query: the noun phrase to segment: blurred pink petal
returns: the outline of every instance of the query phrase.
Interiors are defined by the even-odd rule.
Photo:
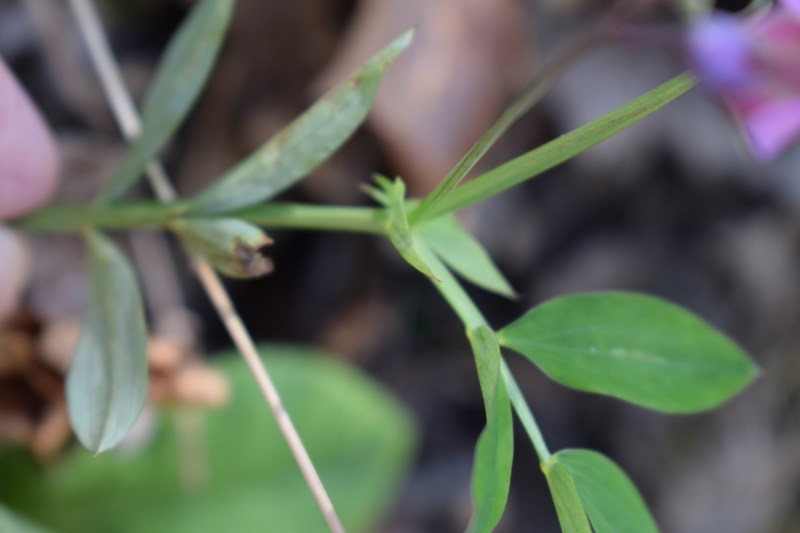
[[[784,7],[794,15],[800,17],[800,0],[781,0],[780,5]]]
[[[726,102],[731,112],[741,122],[755,158],[766,161],[776,158],[800,137],[800,0],[784,0],[763,17],[747,20],[717,13],[695,25],[687,36],[687,55],[693,70],[703,83]]]
[[[753,110],[742,119],[754,154],[758,159],[766,161],[772,160],[789,147],[800,135],[800,96],[788,100],[776,102],[770,102]]]
[[[14,217],[44,203],[53,193],[58,172],[58,158],[54,142],[36,109],[5,65],[0,60],[0,219]]]

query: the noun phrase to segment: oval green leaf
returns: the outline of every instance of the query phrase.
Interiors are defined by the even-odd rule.
[[[146,352],[147,336],[140,293],[134,272],[127,259],[109,239],[91,230],[86,237],[89,256],[89,294],[80,333],[66,382],[66,392],[69,414],[73,428],[80,442],[89,450],[99,454],[117,445],[137,419],[146,399],[148,380]]]
[[[126,533],[313,532],[329,530],[276,424],[271,420],[263,399],[240,355],[226,352],[208,359],[227,377],[232,393],[232,402],[218,409],[201,412],[170,411],[157,416],[154,440],[135,450],[92,457],[75,449],[50,468],[44,476],[28,483],[34,490],[27,491],[27,502],[17,490],[17,508],[63,533],[108,532]],[[348,532],[374,532],[390,506],[412,459],[417,435],[413,421],[401,404],[370,378],[327,353],[283,345],[263,346],[265,363]],[[181,474],[188,467],[208,474],[204,481],[189,487],[182,483]],[[194,416],[196,434],[181,434],[175,419]]]
[[[578,390],[606,394],[646,407],[665,412],[688,413],[710,409],[725,401],[745,387],[757,374],[757,368],[737,345],[705,322],[678,306],[653,297],[633,293],[604,292],[562,297],[545,303],[531,310],[498,333],[500,343],[525,355],[555,381]]]
[[[568,470],[561,464],[551,459],[542,466],[554,503],[563,533],[592,533],[586,513],[584,509],[576,486]]]
[[[474,511],[468,531],[473,532],[488,532],[493,530],[502,517],[508,498],[513,457],[513,428],[510,402],[500,370],[501,359],[500,348],[493,332],[485,324],[470,331],[469,336],[476,363],[487,415],[487,423],[479,438],[476,448],[472,478],[472,492]]]
[[[104,202],[114,200],[122,195],[141,177],[146,166],[163,148],[187,115],[203,88],[214,63],[231,16],[235,0],[203,0],[192,11],[170,42],[158,69],[143,108],[141,131],[127,152],[118,170],[97,200]]]
[[[199,213],[219,213],[258,203],[273,197],[307,175],[326,159],[346,141],[366,117],[382,76],[387,67],[409,45],[414,31],[410,30],[393,41],[384,49],[373,57],[359,70],[327,94],[250,156],[223,176],[214,184],[189,203],[189,210]]]
[[[570,474],[595,533],[658,533],[658,528],[641,496],[633,483],[621,468],[605,456],[592,450],[568,449],[557,453],[550,459],[551,469],[561,464]]]

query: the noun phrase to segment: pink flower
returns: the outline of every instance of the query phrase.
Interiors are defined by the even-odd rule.
[[[696,24],[689,32],[687,46],[689,58],[693,71],[707,87],[719,94],[742,125],[754,155],[760,160],[772,160],[788,148],[800,135],[800,0],[782,0],[775,8],[765,15],[749,20],[719,13]]]

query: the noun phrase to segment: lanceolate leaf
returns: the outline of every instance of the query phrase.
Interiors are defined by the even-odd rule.
[[[470,532],[487,532],[492,531],[501,518],[507,502],[513,457],[513,430],[510,401],[500,371],[501,356],[500,349],[494,334],[487,326],[483,325],[469,332],[470,341],[474,354],[487,414],[487,423],[478,441],[476,449],[472,480],[472,493],[475,510],[469,528]]]
[[[141,299],[134,272],[126,258],[113,243],[99,233],[90,230],[86,238],[89,254],[89,291],[87,305],[66,386],[69,413],[73,428],[81,443],[89,450],[99,453],[114,447],[124,436],[136,420],[144,404],[147,388],[146,332]]]
[[[117,172],[106,189],[99,197],[98,201],[111,201],[121,196],[141,177],[146,166],[167,143],[192,107],[204,85],[214,63],[234,6],[234,0],[202,0],[193,10],[171,41],[157,72],[143,109],[142,127],[140,133],[126,154]]]
[[[560,383],[581,390],[606,394],[664,412],[695,412],[709,409],[723,402],[746,386],[758,374],[755,366],[737,345],[697,317],[677,306],[653,297],[630,293],[605,292],[562,297],[537,306],[498,333],[500,343],[525,355],[549,376]]]
[[[386,232],[392,244],[406,261],[412,266],[430,278],[436,280],[431,270],[417,248],[414,237],[409,226],[405,210],[405,185],[399,177],[392,181],[383,176],[375,175],[376,186],[369,186],[365,187],[366,192],[377,202],[385,206],[387,211]]]
[[[352,134],[365,118],[385,69],[410,43],[413,31],[408,31],[396,39],[371,59],[359,70],[326,95],[298,118],[282,130],[257,151],[226,174],[216,183],[192,201],[189,207],[193,212],[214,213],[224,212],[261,202],[273,197],[305,176],[326,159]]]
[[[553,59],[551,63],[543,67],[535,77],[515,100],[476,142],[442,180],[433,191],[426,196],[411,215],[410,219],[413,226],[421,219],[426,218],[425,213],[430,210],[435,209],[436,204],[444,198],[466,177],[469,172],[506,131],[541,99],[552,84],[558,77],[559,72],[569,63],[581,57],[590,47],[595,45],[595,36],[586,36],[591,38],[583,40],[568,48],[558,57]]]
[[[261,276],[272,271],[272,262],[262,254],[263,248],[273,242],[259,227],[237,219],[221,219],[178,219],[169,223],[168,227],[178,235],[186,247],[192,252],[205,258],[218,270],[228,276],[236,278],[252,278]]]
[[[455,188],[446,196],[440,196],[418,220],[434,218],[442,214],[454,211],[500,193],[524,181],[537,176],[643,119],[686,92],[696,84],[696,80],[687,74],[682,74],[641,96],[598,118],[593,121],[541,146]]]
[[[427,221],[419,226],[416,232],[426,243],[449,267],[469,281],[478,286],[487,290],[510,298],[515,295],[513,288],[493,262],[486,250],[463,228],[457,218],[453,215],[446,215],[436,219]]]
[[[567,449],[559,452],[552,457],[547,468],[553,469],[561,465],[570,474],[595,533],[658,533],[658,528],[637,489],[625,473],[611,460],[596,451],[577,449]]]
[[[582,504],[579,493],[569,472],[564,466],[551,458],[548,462],[542,465],[553,499],[561,527],[563,533],[592,533],[587,516]]]

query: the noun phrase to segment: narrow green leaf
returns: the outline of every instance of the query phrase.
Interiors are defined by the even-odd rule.
[[[555,381],[576,389],[610,395],[659,411],[681,413],[697,412],[715,407],[741,390],[757,375],[757,368],[737,345],[705,322],[680,307],[653,297],[633,293],[601,292],[557,298],[534,308],[498,333],[500,343],[525,355]]]
[[[144,105],[141,132],[127,152],[118,170],[98,200],[104,202],[116,199],[125,193],[142,175],[146,165],[160,152],[183,121],[202,90],[214,63],[231,16],[235,0],[202,0],[192,11],[170,42],[159,67]]]
[[[508,297],[514,297],[515,293],[512,287],[494,263],[489,255],[479,242],[466,231],[454,215],[446,215],[421,224],[416,230],[416,234],[423,239],[432,250],[439,255],[448,266],[463,277],[474,284],[489,291]]]
[[[475,358],[479,379],[486,409],[487,423],[479,438],[476,448],[472,480],[472,493],[475,510],[469,527],[470,532],[487,532],[492,531],[501,518],[507,502],[513,457],[513,429],[510,402],[500,370],[501,360],[500,349],[493,331],[486,324],[469,331],[469,338]]]
[[[384,72],[388,66],[409,44],[414,30],[409,30],[393,41],[360,69],[326,95],[244,161],[236,166],[190,203],[189,207],[193,212],[218,213],[258,203],[273,197],[307,175],[348,139],[365,118]]]
[[[99,453],[114,447],[125,435],[136,420],[145,402],[148,381],[146,351],[147,338],[140,295],[135,275],[128,261],[112,242],[98,232],[90,231],[86,235],[89,257],[89,294],[80,334],[66,383],[66,391],[69,413],[73,428],[81,443],[89,450]]]
[[[0,531],[10,533],[46,533],[50,530],[47,530],[13,513],[0,503]]]
[[[500,378],[501,359],[500,348],[494,332],[485,324],[467,331],[474,356],[484,402],[487,408],[487,419],[491,420],[494,413],[492,407],[501,387],[502,380]]]
[[[543,464],[542,468],[548,483],[563,533],[592,533],[591,528],[577,489],[569,471],[554,459]]]
[[[381,175],[375,175],[376,186],[368,186],[364,187],[366,193],[376,201],[384,206],[387,210],[386,227],[386,234],[395,248],[410,265],[433,280],[438,281],[418,249],[409,226],[405,210],[405,185],[401,179],[397,178],[393,181]]]
[[[538,102],[567,65],[577,59],[581,58],[588,49],[596,44],[597,35],[590,34],[566,49],[538,72],[536,76],[515,100],[489,128],[441,181],[433,191],[425,197],[419,205],[411,214],[410,218],[412,225],[426,218],[426,214],[451,193],[503,134]]]
[[[248,278],[259,277],[272,271],[273,267],[272,262],[262,254],[263,248],[274,242],[260,228],[238,219],[176,219],[168,224],[169,229],[176,233],[187,248],[192,252],[205,258],[218,270],[228,276],[236,278]]]
[[[641,496],[635,486],[623,470],[612,461],[600,453],[591,450],[575,449],[567,449],[557,453],[552,457],[551,464],[563,465],[571,476],[595,533],[658,533],[658,528]]]
[[[641,120],[686,92],[696,84],[696,80],[687,74],[682,74],[654,89],[599,118],[504,164],[456,188],[417,220],[429,219],[457,210],[495,195],[538,175],[556,166]]]

